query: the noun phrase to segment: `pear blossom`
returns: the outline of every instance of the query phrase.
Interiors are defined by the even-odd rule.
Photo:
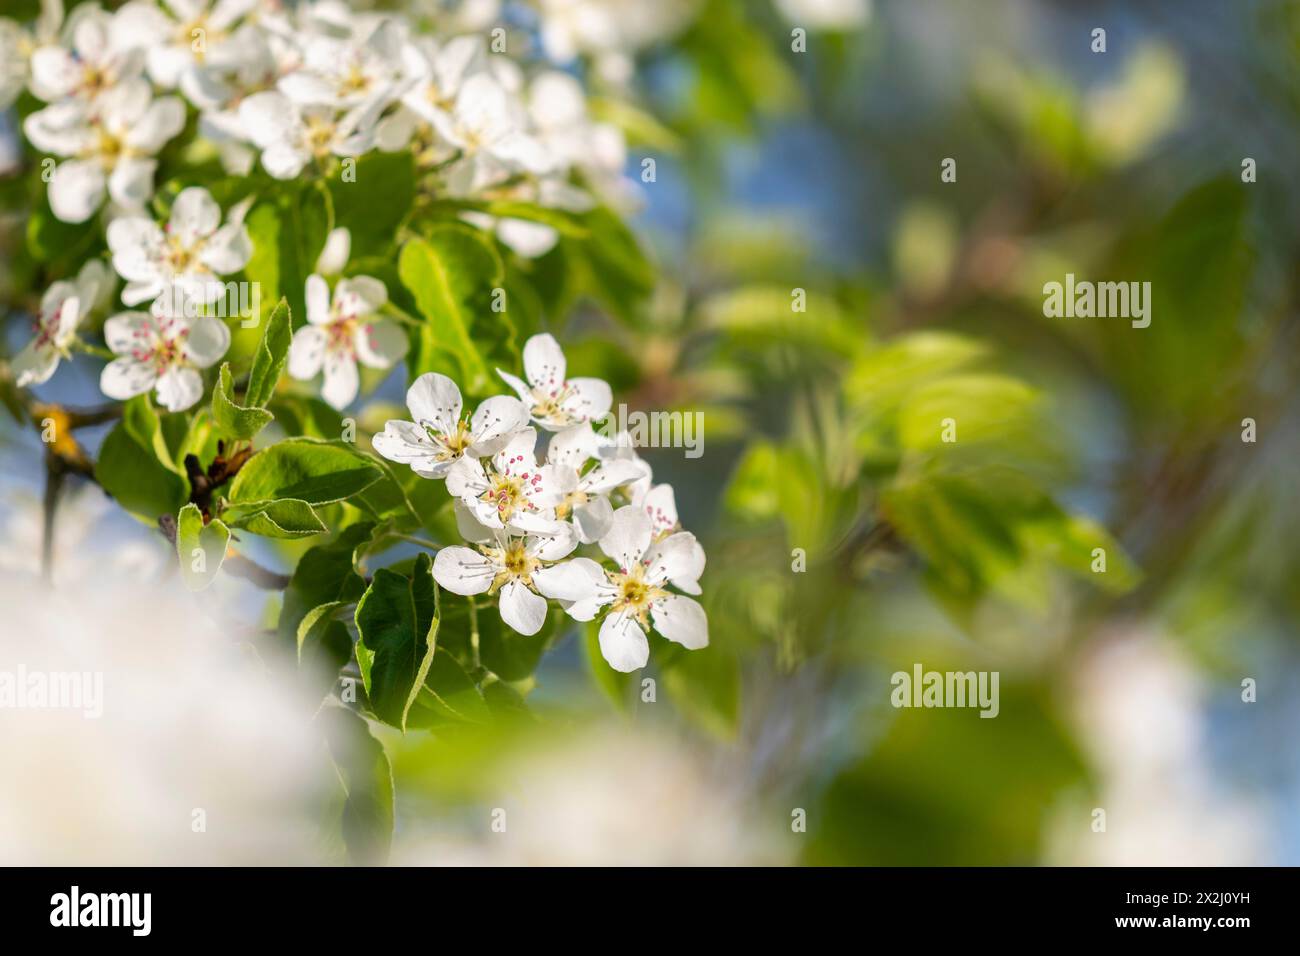
[[[356,398],[359,388],[358,362],[372,368],[387,369],[402,359],[408,348],[405,332],[395,323],[385,318],[371,318],[387,301],[387,290],[382,282],[372,277],[361,275],[339,280],[331,300],[328,284],[319,274],[311,274],[306,281],[307,324],[294,333],[289,350],[288,371],[293,378],[308,380],[324,369],[322,396],[333,408],[342,409]]]
[[[505,529],[511,533],[553,535],[565,533],[565,525],[556,516],[555,507],[561,500],[554,469],[539,464],[535,454],[537,435],[533,428],[527,427],[515,432],[501,450],[490,458],[460,458],[446,472],[448,494],[461,500],[479,523],[490,529]]]
[[[111,279],[102,261],[95,259],[85,264],[74,281],[60,281],[53,283],[42,298],[36,322],[36,335],[14,358],[11,364],[16,376],[16,384],[20,387],[44,384],[52,376],[61,358],[67,358],[79,324],[101,299],[103,289],[111,284]]]
[[[544,624],[548,608],[547,597],[559,598],[580,588],[584,577],[580,572],[575,575],[568,562],[559,561],[573,551],[576,541],[571,538],[539,536],[512,537],[498,532],[498,536],[476,548],[449,546],[439,550],[433,563],[433,576],[440,586],[453,593],[464,596],[486,594],[499,596],[498,607],[503,622],[520,634],[530,636],[537,633]]]
[[[547,453],[547,462],[551,465],[560,499],[555,508],[557,519],[571,520],[580,541],[585,544],[595,542],[607,532],[614,509],[608,497],[611,492],[641,478],[642,471],[634,461],[625,460],[596,461],[593,467],[586,467],[597,455],[600,440],[588,423],[581,423],[558,433],[552,438]]]
[[[367,152],[374,143],[376,119],[386,104],[382,98],[373,98],[356,106],[340,117],[332,107],[319,105],[299,105],[279,91],[264,91],[248,96],[238,106],[238,118],[247,136],[261,151],[262,165],[271,176],[278,179],[294,179],[311,161],[319,162],[331,156],[354,157]]]
[[[389,420],[383,432],[375,435],[372,442],[375,451],[387,459],[409,465],[416,474],[429,479],[445,478],[450,468],[464,458],[474,459],[495,454],[528,422],[528,410],[518,399],[496,395],[481,403],[471,417],[462,417],[463,401],[459,388],[453,380],[438,373],[424,373],[407,390],[406,399],[413,421]]]
[[[145,57],[143,50],[121,43],[115,32],[115,16],[93,6],[76,8],[69,19],[60,42],[51,37],[31,52],[29,89],[36,97],[49,103],[71,100],[90,102],[123,84],[144,81],[142,75]]]
[[[678,578],[698,576],[697,561],[701,570],[703,554],[693,536],[686,533],[675,534],[654,545],[651,523],[644,510],[631,504],[615,511],[608,531],[599,543],[601,550],[616,562],[619,570],[611,572],[589,558],[572,559],[560,599],[571,617],[580,621],[592,621],[603,608],[610,607],[597,635],[602,655],[614,670],[629,672],[646,666],[650,646],[645,632],[651,627],[664,637],[689,649],[704,648],[708,643],[707,617],[701,605],[691,598],[672,593],[664,587]]]
[[[173,203],[167,224],[160,226],[150,218],[133,216],[115,219],[108,227],[107,238],[114,267],[126,281],[121,300],[128,305],[136,305],[166,294],[176,294],[186,301],[207,304],[219,299],[226,288],[218,276],[238,272],[247,265],[253,250],[249,233],[241,220],[221,225],[222,211],[208,191],[199,186],[181,190]]]
[[[123,44],[133,44],[145,53],[147,70],[155,85],[168,90],[188,85],[186,81],[206,64],[230,62],[239,55],[239,47],[231,41],[240,20],[257,6],[257,0],[162,0],[162,6],[143,0],[133,0],[118,10],[113,23],[113,35]]]
[[[527,132],[527,119],[522,107],[493,73],[481,72],[469,76],[460,86],[450,109],[444,113],[436,111],[429,116],[438,133],[465,156],[449,174],[449,190],[454,196],[472,195],[516,172],[543,174],[549,172],[554,165],[552,157],[536,139]]]
[[[102,203],[106,191],[116,203],[129,209],[140,209],[153,193],[152,182],[157,163],[153,156],[184,127],[185,115],[183,103],[172,95],[153,100],[147,82],[139,79],[109,88],[91,104],[67,99],[29,115],[24,122],[24,134],[37,149],[66,159],[56,167],[49,184],[48,198],[54,215],[64,222],[85,222]]]
[[[497,368],[498,375],[515,391],[528,407],[533,421],[550,431],[557,431],[579,423],[600,420],[608,414],[612,401],[612,393],[608,383],[594,378],[566,379],[566,360],[558,342],[549,334],[539,334],[529,338],[523,350],[524,369],[527,383]]]
[[[277,88],[295,103],[347,109],[361,105],[377,97],[393,99],[405,82],[403,70],[404,29],[397,19],[384,17],[365,29],[359,25],[347,36],[312,35],[305,39],[302,68],[281,78]]]
[[[218,319],[206,315],[191,319],[169,314],[161,307],[151,312],[125,312],[109,318],[104,325],[105,340],[110,350],[119,356],[104,368],[100,380],[101,390],[110,398],[124,400],[156,389],[158,401],[170,411],[182,411],[196,404],[202,396],[204,387],[199,369],[210,367],[220,360],[229,347],[231,337],[229,328]]]

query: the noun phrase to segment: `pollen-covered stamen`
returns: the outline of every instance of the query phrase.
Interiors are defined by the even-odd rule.
[[[630,569],[625,569],[620,573],[610,574],[610,580],[617,594],[611,606],[614,612],[622,612],[634,618],[644,627],[649,627],[649,612],[654,602],[667,596],[668,592],[645,579],[645,566],[638,563]]]
[[[439,462],[451,461],[462,456],[473,443],[473,437],[468,420],[462,419],[458,421],[454,430],[449,432],[441,432],[433,422],[423,419],[418,422],[437,448],[434,457]]]
[[[356,321],[350,318],[340,318],[325,326],[327,351],[331,353],[354,359],[356,354],[355,339]]]
[[[506,549],[485,547],[480,549],[498,570],[488,593],[493,595],[510,580],[518,580],[529,588],[533,588],[532,573],[540,566],[541,561],[527,553],[522,540],[511,543]]]
[[[508,521],[517,511],[534,512],[538,510],[529,498],[531,494],[539,489],[543,478],[534,465],[530,465],[524,455],[517,455],[508,459],[501,471],[490,470],[488,476],[488,489],[479,497],[495,507],[498,518],[503,522]]]
[[[565,495],[555,509],[557,518],[561,520],[567,519],[576,508],[587,503],[591,497],[587,492],[576,490]]]
[[[157,320],[147,318],[132,333],[132,344],[128,355],[138,363],[151,366],[159,377],[171,368],[188,364],[183,347],[189,332],[188,326],[171,317]]]
[[[574,395],[574,389],[567,381],[556,383],[552,382],[533,387],[531,391],[533,405],[532,414],[537,420],[543,420],[558,426],[563,426],[576,423],[579,419],[562,406]]]

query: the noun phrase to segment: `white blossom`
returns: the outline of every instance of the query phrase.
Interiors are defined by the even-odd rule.
[[[222,211],[208,191],[200,187],[191,187],[180,191],[173,203],[168,222],[162,226],[146,217],[122,217],[111,222],[106,233],[115,270],[127,281],[121,300],[128,305],[135,305],[166,295],[175,295],[197,303],[212,303],[222,296],[225,286],[218,276],[239,272],[252,256],[253,247],[246,227],[238,220],[222,225]]]
[[[139,78],[107,89],[91,103],[73,99],[63,100],[28,116],[22,129],[35,148],[65,158],[53,172],[48,193],[51,209],[58,218],[67,222],[82,222],[90,218],[103,201],[105,192],[118,204],[129,209],[140,209],[152,195],[157,152],[184,127],[185,113],[183,103],[175,97],[152,98],[147,82]]]
[[[389,369],[404,357],[409,345],[404,332],[394,321],[373,316],[387,301],[387,291],[383,283],[373,277],[361,275],[339,280],[331,299],[328,285],[320,275],[312,274],[306,281],[307,323],[294,333],[288,356],[288,371],[293,378],[309,380],[324,369],[322,396],[333,408],[342,409],[355,399],[359,389],[358,362],[372,368]]]
[[[100,388],[110,398],[124,400],[156,389],[158,401],[170,411],[182,411],[196,404],[203,395],[203,381],[199,370],[214,365],[225,353],[230,343],[230,331],[221,320],[206,316],[190,319],[168,314],[160,307],[151,312],[124,312],[105,321],[104,333],[108,348],[119,356],[102,369]]]
[[[499,369],[498,374],[528,406],[532,420],[552,432],[580,423],[600,420],[608,414],[612,401],[612,393],[608,384],[596,378],[566,378],[566,361],[560,346],[550,334],[539,334],[528,338],[523,351],[526,382]]]
[[[387,459],[409,465],[416,474],[426,478],[445,478],[453,464],[465,457],[472,459],[495,454],[528,422],[528,410],[519,400],[505,396],[495,396],[482,402],[471,417],[462,417],[463,401],[458,385],[447,376],[436,373],[425,373],[417,378],[407,391],[406,399],[413,421],[389,420],[383,432],[374,436],[372,443],[375,451]]]
[[[574,620],[592,621],[603,608],[609,607],[598,636],[601,653],[612,668],[626,673],[644,667],[650,654],[646,631],[652,627],[664,637],[687,648],[698,649],[708,645],[707,619],[703,608],[693,599],[669,592],[664,585],[679,579],[694,580],[703,568],[703,552],[691,534],[676,533],[655,544],[651,524],[643,509],[631,504],[615,512],[606,535],[600,541],[600,549],[617,564],[617,571],[609,571],[588,557],[571,560],[572,568],[566,581],[578,582],[560,598]]]
[[[44,384],[52,376],[61,358],[67,358],[79,324],[102,298],[103,289],[111,285],[111,278],[103,262],[95,258],[85,264],[74,281],[61,281],[53,283],[42,298],[33,338],[13,359],[11,365],[16,375],[16,384],[20,387]]]

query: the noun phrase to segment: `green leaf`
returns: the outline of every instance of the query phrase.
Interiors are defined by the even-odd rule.
[[[480,609],[477,617],[482,665],[502,680],[509,681],[523,680],[533,674],[544,652],[568,621],[562,609],[552,608],[546,623],[538,633],[530,636],[522,635],[505,625],[497,613],[485,613]]]
[[[318,692],[320,700],[329,695],[338,679],[339,672],[352,656],[352,640],[346,625],[338,618],[348,602],[334,602],[311,609],[300,622],[297,635],[297,649],[300,672],[304,682]]]
[[[338,177],[331,179],[329,184],[334,210],[334,227],[346,227],[350,233],[352,262],[369,255],[384,255],[390,257],[394,236],[413,208],[415,192],[414,157],[409,150],[394,153],[372,152],[356,159],[355,181],[345,181]]]
[[[341,501],[363,490],[380,478],[383,472],[371,459],[345,444],[301,438],[282,441],[258,452],[242,467],[231,486],[229,499],[233,503],[264,502],[276,499],[300,499],[313,506]]]
[[[221,515],[229,525],[266,537],[292,539],[315,535],[328,530],[311,505],[304,500],[288,498],[233,505],[229,506]]]
[[[730,649],[713,644],[706,649],[695,651],[681,649],[663,669],[662,680],[677,709],[698,726],[724,740],[733,739],[738,728],[740,712],[740,659]]]
[[[365,719],[353,711],[342,706],[325,706],[318,719],[322,721],[329,750],[338,771],[345,795],[340,824],[349,860],[353,865],[378,865],[386,862],[390,851],[394,821],[394,790],[391,765],[381,743],[374,738]]]
[[[404,730],[408,712],[428,673],[435,648],[438,625],[435,586],[431,571],[432,563],[427,552],[422,552],[417,558],[411,579],[382,568],[376,572],[369,587],[358,603],[355,618],[360,637],[357,654],[365,688],[376,716]]]
[[[180,509],[177,518],[176,548],[182,579],[191,592],[206,589],[215,578],[223,562],[230,537],[230,531],[221,521],[214,518],[205,526],[201,510],[195,504],[189,503]]]
[[[189,498],[190,489],[188,480],[172,459],[163,437],[159,417],[150,404],[147,396],[138,396],[125,403],[122,418],[104,440],[95,468],[96,481],[124,508],[152,522],[165,514],[175,514]]]
[[[502,286],[503,266],[495,250],[476,230],[461,224],[440,224],[429,229],[427,237],[409,240],[400,251],[398,269],[403,285],[409,290],[427,324],[413,331],[412,348],[408,363],[412,376],[429,371],[438,351],[452,357],[460,371],[459,382],[469,395],[481,395],[491,388],[495,380],[472,334],[476,316],[493,316],[490,307],[492,290]]]
[[[635,235],[621,219],[607,208],[598,207],[580,217],[580,221],[590,234],[581,240],[565,240],[565,245],[579,274],[578,285],[611,311],[616,317],[629,324],[638,324],[643,316],[644,306],[654,288],[656,273]]]
[[[450,652],[438,646],[433,655],[423,682],[410,713],[410,726],[424,727],[448,722],[467,723],[484,722],[490,718],[491,712],[484,698],[462,665]]]
[[[272,421],[274,416],[263,408],[241,406],[233,401],[233,380],[228,363],[223,363],[220,369],[217,382],[213,390],[212,405],[212,416],[222,434],[238,440],[250,440],[263,428]]]
[[[289,347],[292,337],[292,316],[290,308],[285,298],[281,298],[267,320],[264,333],[255,354],[245,399],[250,408],[264,409],[273,395],[287,357]]]
[[[333,602],[349,603],[357,600],[366,590],[366,584],[354,570],[356,549],[368,541],[374,527],[370,522],[351,525],[342,531],[334,541],[309,548],[299,560],[285,591],[278,627],[279,634],[285,641],[294,639],[302,619],[314,607]]]

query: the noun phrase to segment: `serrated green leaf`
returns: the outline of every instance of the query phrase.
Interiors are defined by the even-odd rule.
[[[182,579],[191,592],[206,589],[215,578],[224,560],[230,537],[230,531],[219,519],[213,519],[205,526],[201,510],[194,503],[188,503],[178,511],[177,520],[176,547]]]
[[[96,480],[123,508],[152,522],[165,514],[174,514],[189,499],[190,489],[188,479],[176,466],[162,436],[160,420],[146,396],[137,396],[124,404],[122,418],[103,441],[95,467]]]
[[[211,407],[213,419],[222,434],[238,440],[250,440],[274,419],[272,413],[262,408],[241,406],[233,401],[233,380],[228,363],[223,363],[220,369],[217,382],[214,387]]]
[[[308,439],[289,439],[270,446],[254,454],[241,469],[231,486],[229,499],[233,503],[263,502],[278,499],[301,499],[312,506],[341,501],[365,489],[381,477],[383,471],[370,459],[345,444]]]
[[[318,718],[322,723],[331,756],[338,770],[345,796],[340,823],[349,861],[354,865],[377,865],[385,863],[390,852],[394,821],[394,790],[391,765],[381,743],[374,738],[365,719],[347,707],[331,706],[323,707]]]
[[[274,500],[231,505],[222,514],[223,519],[231,526],[267,537],[289,539],[301,538],[321,533],[328,530],[323,522],[309,503],[299,499],[278,499]]]
[[[273,396],[286,360],[292,336],[292,314],[287,300],[282,297],[271,312],[267,320],[264,332],[255,354],[245,399],[250,408],[264,408]]]
[[[405,730],[408,712],[428,673],[435,648],[438,629],[436,590],[431,571],[432,563],[426,551],[417,557],[411,578],[383,569],[376,571],[369,587],[357,605],[355,619],[360,637],[357,652],[364,684],[373,710],[380,719]]]
[[[472,333],[477,315],[490,315],[491,290],[502,286],[503,266],[495,250],[475,229],[459,224],[440,224],[428,229],[427,237],[409,240],[400,251],[398,270],[403,284],[410,292],[427,324],[413,331],[413,347],[407,359],[412,376],[431,370],[434,353],[444,353],[453,359],[460,371],[459,379],[462,389],[469,395],[481,395],[492,387],[495,379]]]

